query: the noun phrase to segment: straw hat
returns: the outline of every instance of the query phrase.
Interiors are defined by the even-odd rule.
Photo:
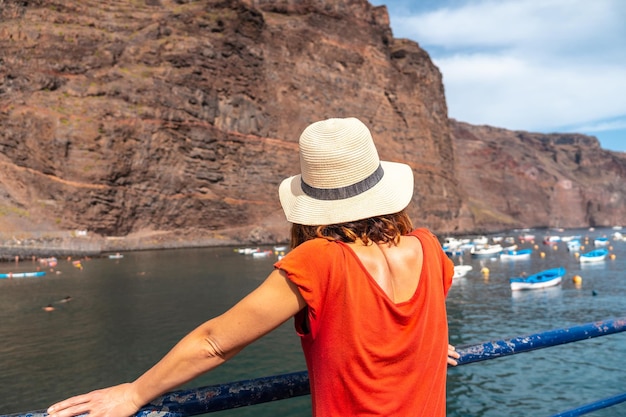
[[[280,203],[289,222],[306,225],[324,225],[344,223],[397,212],[405,208],[411,200],[413,192],[413,171],[408,165],[380,160],[369,129],[360,121],[355,118],[338,119],[334,118],[313,123],[304,130],[299,140],[301,174],[284,179],[279,188]]]

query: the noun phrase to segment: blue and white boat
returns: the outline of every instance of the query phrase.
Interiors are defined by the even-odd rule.
[[[530,259],[532,254],[532,249],[528,248],[526,249],[522,249],[518,250],[512,249],[506,249],[502,252],[500,256],[501,260],[521,260]]]
[[[579,259],[581,263],[592,262],[599,262],[605,260],[609,253],[608,249],[604,248],[599,248],[583,254],[581,254]]]
[[[607,246],[610,244],[610,240],[606,237],[598,237],[594,239],[594,244],[596,247],[600,247]]]
[[[42,271],[38,271],[34,272],[30,272],[12,273],[12,272],[0,274],[0,279],[24,278],[36,277],[40,277],[46,275],[46,272]]]
[[[561,283],[563,277],[565,276],[566,272],[565,268],[560,267],[542,271],[525,277],[518,277],[510,278],[510,282],[511,290],[537,289],[555,286]]]

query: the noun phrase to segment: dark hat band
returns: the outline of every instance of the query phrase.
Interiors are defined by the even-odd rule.
[[[379,164],[378,168],[369,176],[357,183],[343,187],[326,189],[313,187],[305,183],[303,179],[301,179],[301,187],[304,193],[310,197],[320,200],[340,200],[350,198],[369,190],[377,184],[384,176],[384,171],[381,164]]]

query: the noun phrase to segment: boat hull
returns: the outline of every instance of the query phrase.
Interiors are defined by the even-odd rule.
[[[537,283],[515,282],[510,282],[511,290],[525,290],[538,289],[550,287],[558,285],[562,282],[562,277],[558,277],[544,282]]]
[[[492,245],[487,247],[479,248],[474,247],[470,250],[471,256],[477,258],[498,257],[502,253],[503,249],[501,245]]]
[[[516,277],[510,279],[510,286],[512,291],[521,290],[540,289],[555,286],[560,284],[567,270],[561,267],[542,271],[538,273],[530,275],[527,277]]]
[[[454,272],[453,279],[465,277],[469,271],[470,271],[474,268],[470,265],[455,265],[454,268]]]
[[[596,250],[580,255],[579,259],[581,263],[600,262],[605,260],[608,255],[608,250],[604,249],[596,249]]]
[[[532,250],[528,249],[529,250],[519,250],[505,251],[501,253],[500,258],[502,260],[523,260],[530,259],[532,254]]]
[[[43,271],[39,271],[35,272],[13,273],[6,273],[0,274],[0,279],[24,278],[39,277],[43,276],[47,273]]]

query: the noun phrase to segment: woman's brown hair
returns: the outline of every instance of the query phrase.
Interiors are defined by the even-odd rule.
[[[291,228],[291,238],[290,247],[294,248],[306,241],[316,238],[324,238],[330,240],[336,240],[348,243],[354,242],[358,239],[362,240],[364,244],[377,243],[386,243],[390,245],[395,245],[399,242],[400,236],[409,233],[413,228],[412,222],[404,210],[397,213],[373,217],[371,218],[338,224],[328,225],[309,226],[294,223]]]

